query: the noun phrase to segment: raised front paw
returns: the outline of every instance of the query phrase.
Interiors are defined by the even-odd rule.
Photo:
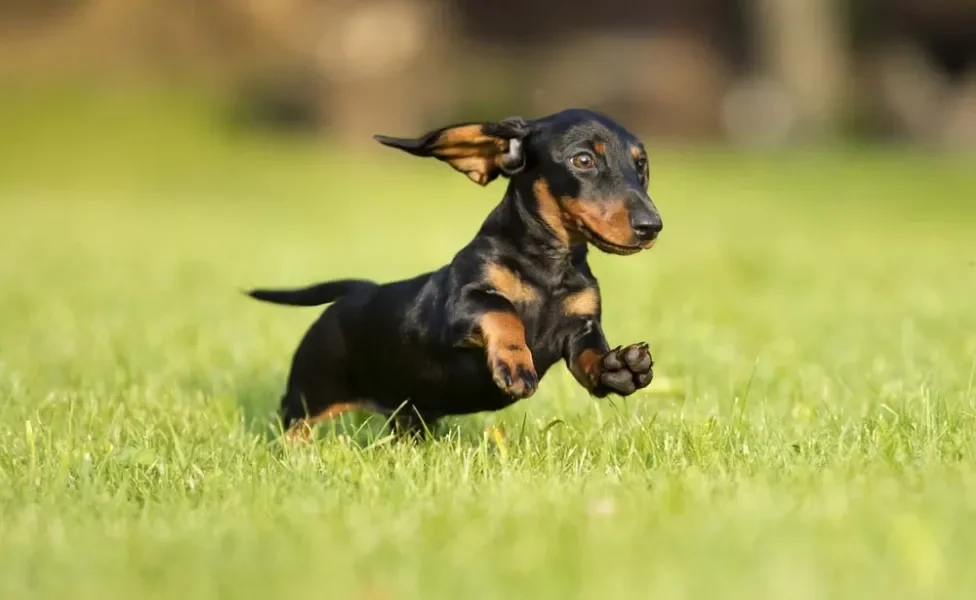
[[[530,351],[522,345],[510,345],[498,349],[490,354],[488,360],[494,382],[502,391],[514,398],[521,399],[526,398],[534,394],[538,386],[538,377],[536,373]]]
[[[612,350],[602,359],[599,380],[600,386],[608,393],[614,393],[625,396],[630,394],[649,385],[653,378],[653,360],[646,343],[643,342]]]

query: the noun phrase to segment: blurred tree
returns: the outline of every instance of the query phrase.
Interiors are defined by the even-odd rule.
[[[850,73],[846,28],[839,4],[833,0],[753,0],[761,68],[778,84],[783,87],[791,105],[795,127],[801,135],[828,135],[834,132],[842,114],[845,97],[845,85]]]
[[[976,3],[972,0],[682,0],[603,0],[595,4],[584,0],[155,0],[0,0],[0,77],[16,73],[36,78],[83,74],[86,81],[123,77],[170,78],[232,92],[239,115],[279,127],[325,131],[360,142],[374,131],[416,131],[448,120],[504,114],[539,114],[572,105],[606,110],[640,130],[659,136],[712,136],[723,133],[733,139],[773,143],[832,134],[854,107],[881,131],[900,131],[915,139],[976,137],[965,132],[976,128]]]

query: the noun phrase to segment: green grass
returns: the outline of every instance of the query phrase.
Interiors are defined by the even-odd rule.
[[[976,303],[976,177],[963,159],[867,148],[745,155],[714,149],[658,148],[653,154],[652,191],[665,218],[665,233],[655,250],[633,257],[594,257],[605,296],[605,328],[612,344],[650,341],[658,366],[654,385],[625,401],[592,401],[560,365],[545,378],[537,395],[502,413],[450,420],[426,446],[391,443],[377,423],[352,416],[308,447],[283,447],[269,431],[269,417],[283,386],[291,351],[318,311],[261,305],[237,293],[250,285],[291,285],[350,275],[388,281],[442,264],[468,239],[502,191],[498,183],[482,190],[441,165],[385,153],[357,154],[303,144],[218,136],[191,109],[173,115],[87,107],[53,118],[34,102],[8,103],[0,113],[0,130],[19,132],[0,147],[0,598],[337,598],[382,599],[500,597],[587,598],[972,598],[976,592]],[[505,426],[507,453],[482,437],[490,422]]]

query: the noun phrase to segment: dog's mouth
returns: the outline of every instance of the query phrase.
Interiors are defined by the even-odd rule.
[[[639,244],[629,245],[623,245],[617,244],[608,240],[590,228],[581,220],[577,220],[577,225],[578,229],[583,235],[587,241],[595,246],[600,250],[611,254],[622,255],[631,255],[652,247],[655,243],[656,239],[646,241]]]

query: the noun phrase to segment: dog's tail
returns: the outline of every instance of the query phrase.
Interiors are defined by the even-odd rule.
[[[370,290],[378,286],[375,282],[364,280],[347,279],[326,282],[299,289],[285,290],[257,289],[246,291],[248,296],[263,301],[271,303],[295,306],[318,306],[332,302],[348,294]]]

